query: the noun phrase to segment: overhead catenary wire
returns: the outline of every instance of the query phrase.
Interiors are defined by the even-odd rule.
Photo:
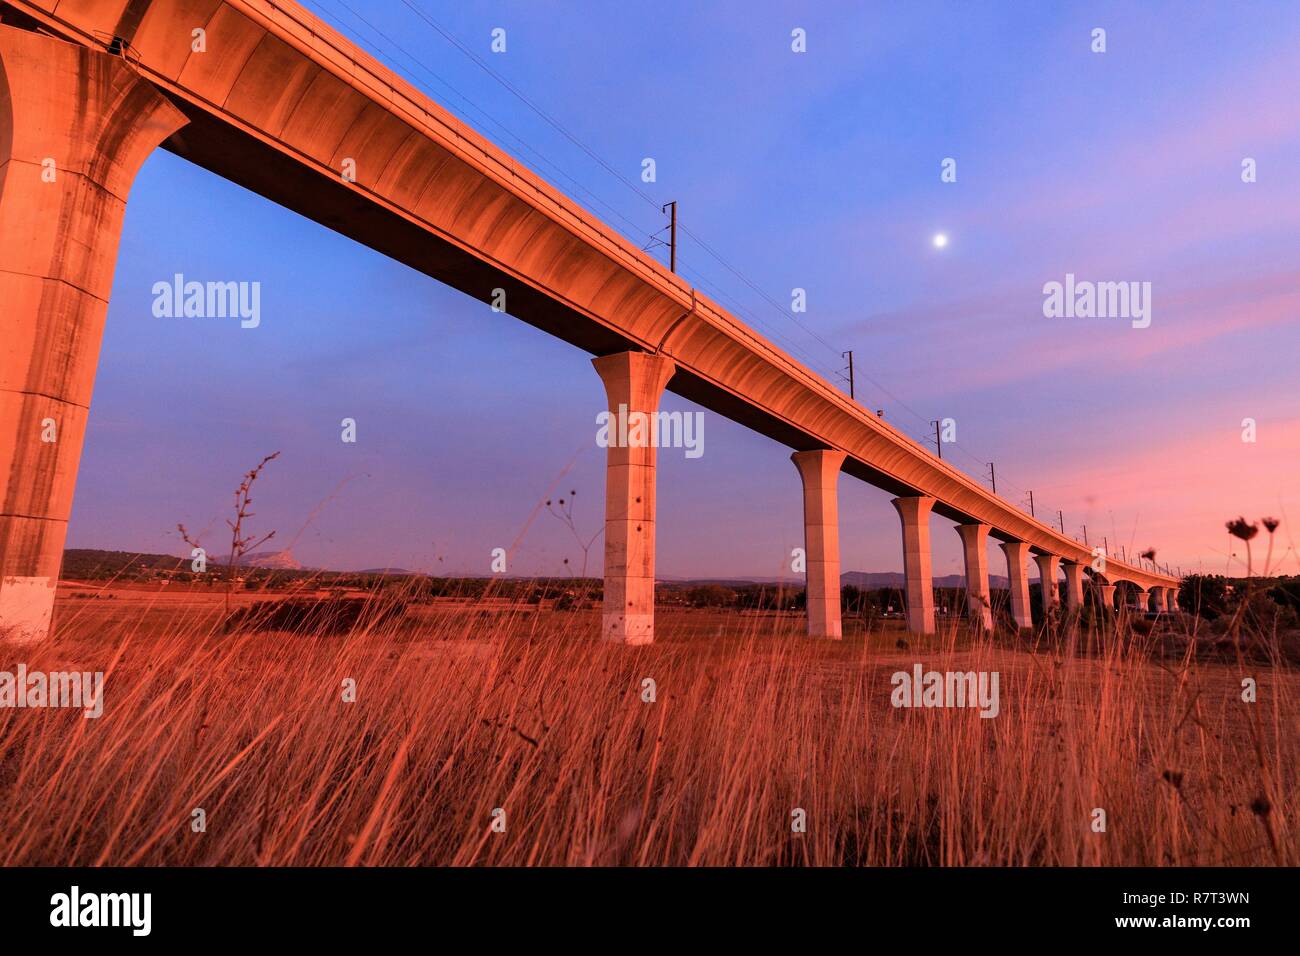
[[[644,236],[643,251],[662,243],[657,236],[663,229],[649,232],[585,186],[460,91],[448,81],[359,12],[343,0],[333,0],[337,5],[366,27],[372,33],[400,52],[405,60],[425,73],[520,148],[526,151],[581,193],[623,222],[634,236]],[[747,309],[731,298],[726,305],[754,326],[778,341],[807,364],[829,378],[835,375],[826,365],[813,358],[809,353],[777,330],[750,313]],[[592,151],[583,146],[586,152],[653,206],[654,201],[606,164]],[[699,283],[722,302],[724,296],[719,288],[707,282],[702,275],[692,270]],[[470,52],[466,52],[494,77],[501,79]],[[539,108],[515,91],[533,109],[541,112]],[[355,30],[344,26],[345,30],[360,39]],[[316,0],[316,4],[324,10],[324,0]],[[442,35],[451,38],[450,32],[439,30]],[[569,138],[581,145],[572,134],[566,134]],[[457,49],[467,49],[457,42]],[[807,328],[795,321],[802,328]]]
[[[341,8],[400,53],[411,64],[421,70],[499,132],[582,195],[628,227],[632,235],[644,237],[643,251],[661,243],[656,232],[648,231],[575,178],[476,103],[345,1],[333,0]],[[412,0],[401,0],[402,4],[528,108],[534,114],[655,211],[662,216],[662,204],[619,171],[516,86],[492,68],[485,60]],[[842,376],[763,321],[695,269],[681,264],[678,270],[738,315],[771,337],[830,381]],[[797,317],[729,261],[691,227],[679,221],[678,228],[706,254],[785,319],[791,322],[839,360],[842,351]],[[919,412],[858,365],[857,376],[867,381],[895,407],[913,418],[926,436],[932,418]],[[959,443],[951,442],[951,446],[983,470],[989,458],[975,454]],[[1023,496],[1027,491],[1001,475],[1002,486]],[[923,446],[927,439],[900,427],[914,441]],[[317,6],[323,6],[324,0],[316,0]]]
[[[661,212],[661,204],[600,156],[567,128],[543,109],[507,79],[494,70],[476,53],[411,0],[401,0],[404,6],[411,10],[491,77],[499,83],[540,118],[656,211]],[[782,317],[793,322],[838,357],[839,350],[801,322],[719,254],[716,250],[686,225],[679,223],[679,228],[693,239],[697,244],[720,264],[776,309]]]
[[[403,4],[545,122],[661,215],[661,204],[607,162],[562,124],[496,71],[457,37],[411,0],[402,0]],[[343,0],[334,0],[337,4],[403,53],[407,59],[418,66],[511,138],[584,193],[648,239],[654,237],[590,191],[476,104]],[[731,263],[689,226],[680,223],[679,228],[712,258],[765,301],[783,318],[793,323],[838,358],[840,350],[798,319]],[[834,378],[837,374],[796,346],[788,339],[733,304],[738,313],[775,337],[828,378]],[[924,424],[929,421],[873,377],[863,371],[862,375],[893,403]]]
[[[390,36],[342,0],[335,0],[336,4],[366,27],[369,31],[397,49],[405,60],[426,74],[520,149],[530,154],[540,163],[568,182],[572,188],[625,224],[632,235],[644,235],[647,241],[640,247],[645,251],[663,244],[657,235],[662,229],[650,232],[593,192],[483,109]],[[752,325],[778,340],[788,349],[811,367],[829,377],[833,374],[825,365],[817,361],[803,349],[733,300],[728,303],[729,308]],[[357,30],[341,23],[340,28],[361,40]],[[722,300],[721,291],[711,286],[714,296]],[[387,53],[382,44],[376,44],[382,53]],[[323,0],[316,0],[316,4],[323,9]]]

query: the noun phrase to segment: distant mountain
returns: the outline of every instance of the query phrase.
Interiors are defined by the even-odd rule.
[[[769,577],[744,577],[692,578],[668,576],[660,576],[656,579],[661,583],[679,586],[721,585],[730,587],[762,585],[802,588],[804,583],[803,574],[784,579]],[[873,572],[851,571],[841,573],[841,586],[852,586],[865,590],[885,588],[903,588],[905,584],[903,572]],[[949,588],[966,588],[965,576],[955,574],[935,577],[932,582],[934,587]],[[1003,576],[990,575],[989,588],[1004,589],[1009,587],[1008,579]]]
[[[166,555],[68,548],[65,553],[62,577],[72,579],[99,579],[151,569],[162,571],[190,570],[190,559]],[[301,571],[310,575],[412,575],[424,573],[396,567],[363,569],[359,571],[340,572],[302,567],[289,548],[280,551],[260,552],[245,556],[240,563],[242,567],[268,570]],[[708,578],[665,576],[656,578],[659,583],[676,587],[716,584],[734,588],[761,585],[802,589],[805,576],[798,574],[786,578],[733,576]],[[848,571],[841,574],[841,584],[868,590],[888,587],[899,588],[905,586],[902,572],[876,572]],[[965,588],[965,576],[954,574],[934,577],[933,586],[945,588]],[[1007,577],[990,575],[990,588],[1007,589],[1009,585]],[[220,555],[209,558],[209,567],[220,567],[224,562]],[[591,573],[591,580],[599,580],[601,572],[597,569]],[[531,576],[510,575],[511,579],[532,580]]]
[[[905,583],[904,575],[900,572],[870,572],[852,571],[841,573],[841,585],[850,585],[862,589],[873,589],[891,587],[903,587]]]
[[[280,551],[266,552],[259,552],[244,556],[240,562],[243,567],[282,570],[302,570],[303,566],[296,560],[289,548]]]
[[[900,588],[905,585],[904,575],[900,572],[866,572],[854,571],[841,574],[841,585],[848,585],[867,590],[890,587]],[[932,585],[936,587],[949,588],[964,588],[966,584],[964,575],[945,575],[933,578]],[[1009,583],[1007,577],[989,575],[989,588],[1009,588]]]
[[[738,586],[764,585],[798,587],[803,587],[803,574],[783,579],[768,577],[723,577],[705,578],[674,576],[668,575],[656,576],[656,580],[660,583],[679,585],[708,585],[713,584],[733,587]]]

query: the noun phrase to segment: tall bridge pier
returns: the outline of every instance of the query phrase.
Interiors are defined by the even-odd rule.
[[[0,476],[5,480],[0,508],[0,635],[17,642],[39,640],[49,629],[127,196],[135,175],[152,149],[187,122],[181,112],[116,57],[31,32],[0,24],[0,304]]]

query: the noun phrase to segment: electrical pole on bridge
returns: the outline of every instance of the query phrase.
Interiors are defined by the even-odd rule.
[[[677,201],[672,201],[661,207],[661,212],[668,212],[671,208],[670,219],[670,240],[669,244],[670,252],[670,271],[676,274],[677,230]]]

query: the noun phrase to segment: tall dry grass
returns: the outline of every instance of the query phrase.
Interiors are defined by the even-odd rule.
[[[975,637],[958,628],[900,650],[895,633],[850,634],[842,644],[807,639],[800,619],[665,610],[654,646],[631,648],[597,643],[594,612],[557,613],[527,606],[415,608],[406,621],[338,637],[220,632],[219,598],[106,611],[114,602],[65,602],[57,640],[23,652],[29,670],[107,670],[104,717],[94,721],[70,711],[0,710],[0,864],[314,865],[842,865],[1293,865],[1297,863],[1297,677],[1286,664],[1214,663],[1163,657],[1127,626],[1040,636],[1034,647],[1011,638]],[[1000,716],[984,720],[971,710],[901,710],[890,706],[890,675],[917,662],[936,670],[996,670],[1001,674]],[[1241,677],[1259,680],[1259,703],[1241,702]],[[807,832],[791,832],[794,809],[806,811]],[[1094,807],[1107,811],[1106,832],[1093,832]],[[191,830],[194,808],[206,813],[206,833]],[[356,681],[356,703],[342,701],[346,678]],[[642,701],[645,678],[657,685],[654,703]],[[505,833],[491,828],[496,808],[505,810]]]

